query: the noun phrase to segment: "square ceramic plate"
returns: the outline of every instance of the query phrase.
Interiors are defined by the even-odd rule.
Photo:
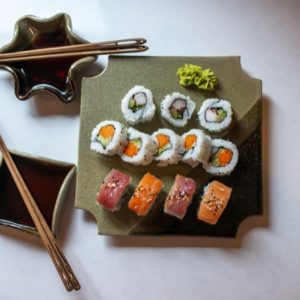
[[[80,137],[76,200],[76,206],[90,212],[97,220],[100,234],[115,235],[160,235],[164,234],[181,235],[197,235],[234,237],[241,222],[248,216],[262,214],[261,127],[262,116],[261,105],[262,86],[261,81],[250,77],[242,70],[239,57],[156,57],[134,56],[111,56],[106,71],[94,78],[84,79],[82,91]],[[136,126],[137,129],[150,134],[159,128],[170,128],[180,134],[192,128],[198,128],[196,112],[185,128],[176,128],[164,121],[160,115],[160,103],[164,96],[175,91],[188,95],[196,102],[197,112],[205,99],[215,97],[230,100],[234,111],[234,124],[229,132],[212,136],[228,139],[235,143],[239,149],[240,157],[236,168],[230,176],[214,177],[206,173],[200,165],[194,169],[182,162],[175,166],[159,167],[154,162],[145,167],[137,167],[125,163],[117,156],[112,157],[102,156],[90,150],[90,134],[96,124],[107,119],[120,121],[129,127],[123,118],[120,108],[120,102],[122,98],[133,85],[143,85],[152,91],[157,110],[154,119],[150,122]],[[99,186],[106,175],[112,168],[116,168],[132,176],[131,190],[135,187],[144,173],[149,172],[161,179],[165,185],[150,213],[144,217],[138,217],[127,208],[127,198],[119,211],[114,213],[103,210],[95,201]],[[196,213],[204,186],[213,179],[217,179],[233,188],[232,196],[228,205],[218,224],[213,226],[197,220]],[[185,217],[182,221],[163,213],[163,204],[166,196],[177,173],[191,177],[196,181],[198,189]],[[212,92],[180,87],[176,73],[177,69],[186,63],[200,65],[205,68],[211,68],[215,73],[219,81],[217,89]]]

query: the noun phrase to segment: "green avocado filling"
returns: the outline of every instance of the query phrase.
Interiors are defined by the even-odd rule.
[[[215,167],[219,167],[220,165],[219,161],[219,157],[218,157],[217,153],[216,153],[212,155],[211,160],[211,164]]]
[[[211,122],[220,123],[224,121],[227,116],[227,111],[220,107],[218,108],[213,108],[215,107],[207,109],[205,117],[207,122]]]
[[[224,121],[224,120],[227,116],[227,112],[221,108],[219,108],[217,113],[218,115],[217,122],[221,122],[220,123]]]
[[[178,78],[179,77],[179,84],[185,87],[192,86],[194,86],[201,90],[210,90],[208,91],[214,90],[218,83],[217,79],[214,73],[211,69],[202,69],[202,67],[197,65],[190,64],[186,64],[182,67],[178,68],[177,73]]]
[[[109,137],[105,138],[99,135],[98,135],[96,139],[103,147],[105,150],[106,148],[111,141],[112,139],[112,137]]]
[[[144,108],[146,105],[147,99],[145,94],[141,92],[142,93],[137,93],[133,95],[131,99],[129,100],[128,104],[128,108],[132,110],[134,113],[139,110]]]
[[[172,148],[170,143],[167,144],[160,148],[158,148],[157,153],[156,155],[159,156],[164,152],[167,150],[171,149]]]
[[[137,149],[140,149],[142,145],[142,139],[140,138],[135,138],[137,139],[133,139],[129,141],[135,145]]]
[[[177,110],[175,109],[177,108],[172,107],[168,110],[170,111],[170,116],[171,114],[172,118],[177,119],[183,119],[183,112],[181,112]]]

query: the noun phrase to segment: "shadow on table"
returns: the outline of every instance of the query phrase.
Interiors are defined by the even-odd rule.
[[[270,210],[269,187],[269,175],[271,175],[269,158],[270,146],[270,127],[271,121],[270,117],[271,113],[271,101],[265,94],[262,99],[262,116],[262,142],[262,154],[263,168],[262,172],[263,186],[263,215],[259,216],[251,216],[244,220],[239,227],[236,238],[210,237],[200,236],[202,237],[194,236],[117,236],[108,237],[107,242],[109,246],[120,247],[212,247],[235,248],[241,247],[243,237],[245,236],[247,232],[258,227],[271,227],[269,215]]]

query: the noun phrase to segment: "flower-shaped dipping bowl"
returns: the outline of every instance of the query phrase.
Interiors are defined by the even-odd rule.
[[[20,172],[39,208],[49,226],[55,235],[57,232],[59,221],[59,216],[63,207],[63,203],[68,196],[73,178],[75,174],[76,168],[73,164],[61,162],[18,152],[11,151],[12,156]],[[4,225],[23,230],[27,232],[37,234],[37,230],[28,212],[19,192],[0,153],[0,225]]]
[[[10,63],[0,63],[0,67],[10,72],[13,76],[15,80],[15,94],[19,99],[24,100],[39,92],[46,92],[56,96],[64,102],[69,102],[73,100],[78,90],[77,84],[75,80],[76,74],[84,65],[95,60],[95,56],[85,56],[81,57],[55,58],[30,61],[25,61]],[[47,19],[42,19],[32,16],[25,16],[16,22],[13,40],[7,45],[0,49],[0,53],[5,53],[59,46],[80,44],[88,42],[75,35],[72,31],[71,21],[70,17],[66,14],[61,13]]]

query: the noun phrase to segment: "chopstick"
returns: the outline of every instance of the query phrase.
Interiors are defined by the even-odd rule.
[[[80,285],[75,275],[52,233],[40,210],[39,209],[29,190],[5,144],[0,134],[0,150],[2,153],[5,162],[21,195],[23,200],[34,223],[43,242],[45,247],[49,253],[52,260],[64,284],[67,291],[75,290],[79,290],[81,286]]]
[[[135,38],[133,39],[128,39],[108,41],[104,42],[88,43],[82,44],[61,46],[29,50],[20,51],[7,53],[0,53],[0,63],[27,61],[46,59],[59,58],[71,57],[84,56],[89,56],[109,54],[118,54],[127,53],[147,51],[148,47],[144,45],[146,42],[146,40],[142,38]]]

